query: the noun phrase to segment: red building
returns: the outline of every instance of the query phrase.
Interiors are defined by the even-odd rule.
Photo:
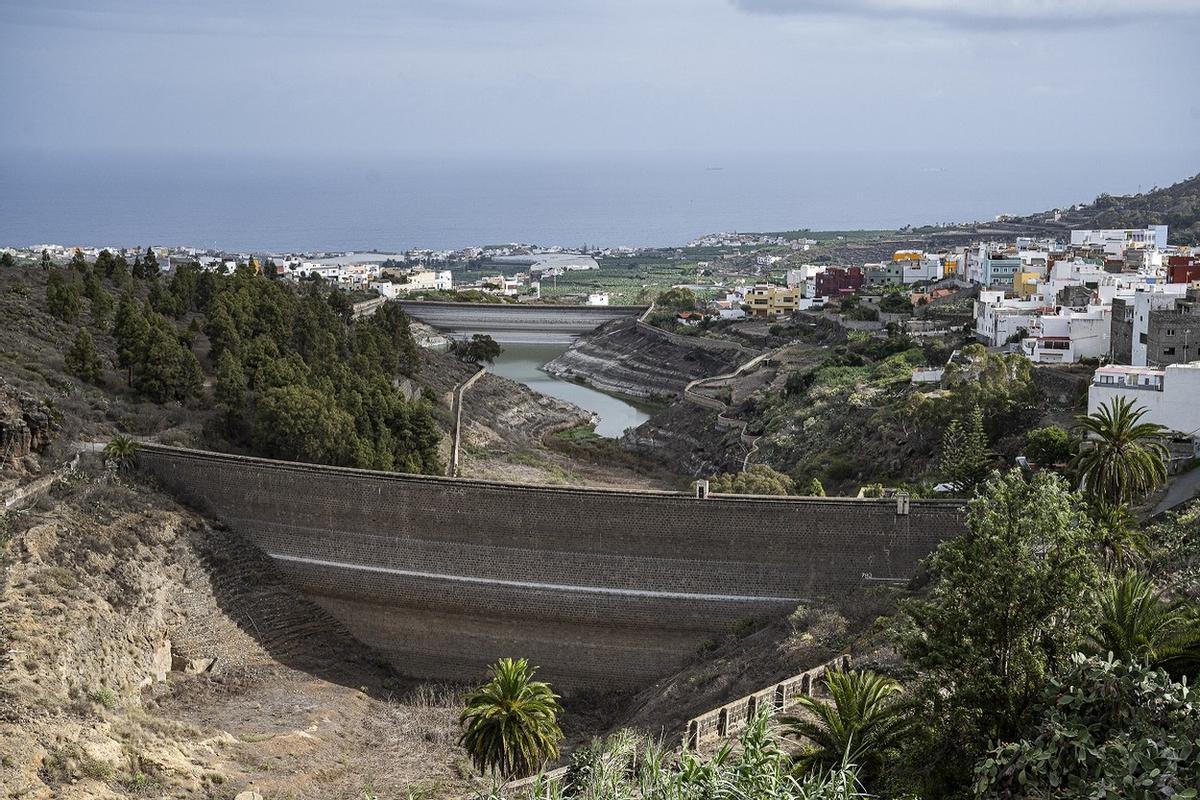
[[[1192,255],[1176,255],[1167,257],[1168,283],[1188,283],[1194,280],[1200,280],[1200,256]]]
[[[854,294],[860,290],[863,285],[865,277],[861,267],[854,266],[847,268],[832,267],[815,275],[815,288],[817,297],[839,297]]]

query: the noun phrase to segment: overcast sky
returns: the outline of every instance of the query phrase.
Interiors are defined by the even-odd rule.
[[[0,105],[4,110],[0,147],[59,153],[117,149],[220,153],[545,155],[684,152],[715,153],[922,149],[951,152],[1087,150],[1135,155],[1146,147],[1186,154],[1200,152],[1200,0],[445,0],[205,0],[0,0]]]

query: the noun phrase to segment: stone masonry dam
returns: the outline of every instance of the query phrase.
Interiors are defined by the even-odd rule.
[[[592,306],[506,303],[500,304],[399,300],[395,302],[409,315],[457,339],[468,339],[475,333],[491,335],[499,343],[571,344],[574,338],[611,320],[626,317],[636,317],[646,310],[646,306]]]
[[[542,667],[541,676],[564,689],[640,687],[681,667],[712,637],[731,632],[746,619],[785,615],[803,600],[842,593],[868,582],[908,578],[938,543],[965,530],[961,503],[941,500],[752,497],[665,492],[546,487],[324,467],[147,444],[139,450],[139,465],[180,498],[214,515],[267,553],[294,584],[391,661],[400,673],[431,679],[478,681],[497,656],[524,656]]]

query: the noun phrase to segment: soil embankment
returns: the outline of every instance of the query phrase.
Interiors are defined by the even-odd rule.
[[[367,790],[396,797],[411,789],[421,796],[444,796],[471,788],[463,753],[455,745],[459,700],[455,692],[421,688],[396,676],[375,653],[351,638],[338,623],[282,582],[271,561],[227,531],[145,487],[131,485],[111,473],[79,472],[27,510],[7,514],[0,595],[0,757],[6,795],[34,798],[110,798],[136,796],[228,798],[250,787],[268,797],[360,798]]]
[[[725,349],[712,348],[686,342],[686,337],[660,335],[646,330],[633,319],[622,319],[608,323],[581,337],[564,353],[544,366],[547,372],[567,380],[581,380],[601,390],[638,398],[667,399],[679,397],[685,385],[692,380],[728,372],[749,355],[735,346]]]

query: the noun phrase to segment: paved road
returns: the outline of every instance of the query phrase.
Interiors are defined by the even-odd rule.
[[[1151,513],[1151,517],[1183,504],[1197,497],[1200,493],[1200,468],[1195,468],[1178,476],[1170,483],[1166,494]]]

